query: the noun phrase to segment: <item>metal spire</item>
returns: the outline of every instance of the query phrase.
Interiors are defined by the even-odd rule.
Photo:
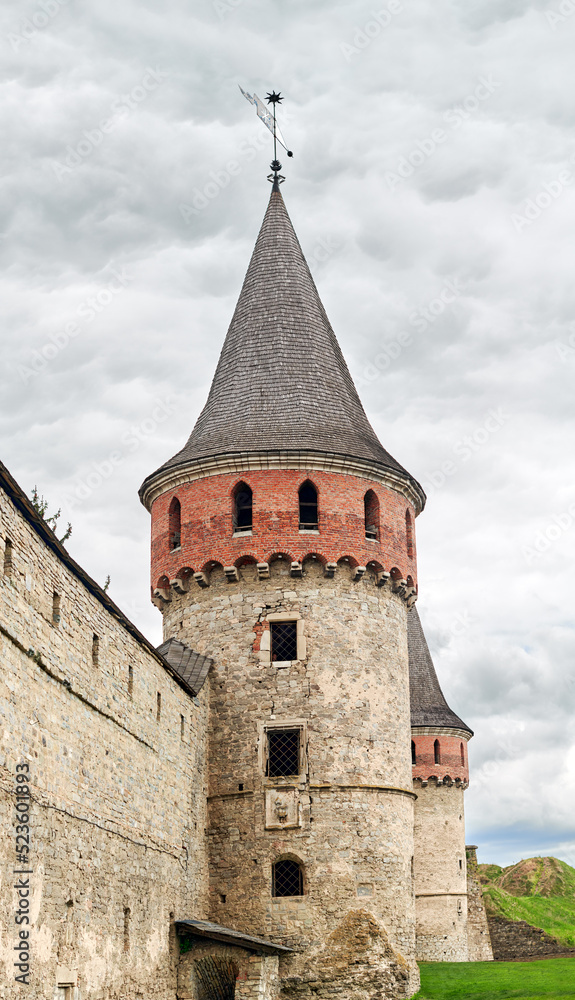
[[[267,103],[272,105],[273,114],[268,110],[256,94],[251,95],[243,90],[240,85],[241,91],[248,101],[256,106],[258,116],[272,133],[274,141],[274,158],[270,166],[273,173],[268,176],[268,180],[273,182],[273,191],[279,191],[279,185],[286,179],[279,173],[283,167],[277,158],[277,143],[279,142],[286,150],[288,157],[293,157],[293,152],[288,149],[276,119],[276,104],[281,103],[283,99],[280,93],[273,91],[266,96]]]

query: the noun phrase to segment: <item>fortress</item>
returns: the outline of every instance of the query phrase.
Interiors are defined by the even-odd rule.
[[[409,997],[419,988],[416,960],[461,961],[492,958],[480,892],[468,911],[463,795],[469,779],[467,745],[473,733],[445,702],[418,617],[415,521],[426,501],[420,485],[380,444],[363,409],[287,213],[275,172],[271,197],[204,409],[185,447],[145,480],[139,496],[151,514],[151,598],[163,615],[164,643],[156,650],[58,542],[5,468],[0,466],[1,795],[0,998],[32,997],[53,1000],[264,1000],[328,998],[367,1000]]]

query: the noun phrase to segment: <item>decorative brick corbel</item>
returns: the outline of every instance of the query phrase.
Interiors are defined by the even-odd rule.
[[[270,577],[269,562],[261,562],[257,564],[257,570],[259,579],[266,579]]]
[[[387,584],[390,579],[390,573],[383,571],[377,573],[376,578],[376,583],[378,587],[383,587]]]
[[[169,589],[161,588],[155,588],[153,596],[161,602],[161,605],[156,605],[159,606],[171,602],[171,594]]]
[[[352,572],[352,580],[357,582],[361,580],[364,575],[366,571],[366,566],[356,566]]]
[[[233,566],[224,567],[224,573],[229,584],[230,583],[236,582],[239,580],[239,576],[237,567]]]
[[[393,582],[392,589],[394,593],[398,593],[402,598],[405,597],[408,586],[407,581],[403,579],[400,579]]]
[[[202,589],[209,587],[209,580],[207,576],[202,572],[197,572],[193,574],[194,579],[197,583]]]
[[[170,581],[170,585],[176,593],[181,594],[186,594],[189,590],[189,583],[181,578],[177,577]]]
[[[324,569],[324,576],[328,578],[333,578],[337,569],[337,563],[333,562],[327,562]]]
[[[290,568],[290,575],[293,577],[302,577],[303,570],[301,562],[293,561]]]
[[[406,595],[406,599],[407,607],[410,608],[414,605],[417,600],[418,594],[417,596],[417,591],[414,586],[407,591]]]

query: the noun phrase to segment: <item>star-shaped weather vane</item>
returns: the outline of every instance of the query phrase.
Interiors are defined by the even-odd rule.
[[[274,141],[274,157],[271,167],[273,174],[268,178],[273,181],[274,189],[278,189],[280,184],[284,179],[279,172],[283,167],[277,158],[277,141],[286,149],[288,157],[293,157],[293,152],[288,149],[276,119],[276,105],[283,101],[281,94],[274,91],[266,95],[266,99],[267,103],[272,105],[273,113],[266,106],[255,93],[251,95],[245,91],[241,87],[239,88],[246,99],[251,103],[256,106],[258,116],[272,133]]]

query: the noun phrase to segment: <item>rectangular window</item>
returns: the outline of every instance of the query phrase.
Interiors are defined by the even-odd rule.
[[[130,664],[128,667],[128,697],[131,699],[133,696],[133,666]]]
[[[157,712],[156,717],[158,722],[160,721],[161,717],[161,694],[159,691],[157,694]]]
[[[13,548],[12,543],[10,539],[6,538],[5,544],[4,557],[3,571],[5,576],[10,576],[12,571],[12,562]]]
[[[92,660],[93,666],[97,667],[99,664],[99,637],[94,633],[92,643]]]
[[[56,592],[53,593],[52,610],[52,620],[53,624],[58,625],[60,622],[60,595]]]
[[[300,775],[300,763],[301,729],[272,729],[267,731],[267,765],[266,774],[270,777],[288,777]]]
[[[184,740],[185,736],[185,718],[182,714],[181,717],[181,739]]]
[[[271,641],[271,661],[289,661],[297,659],[297,622],[293,621],[283,621],[273,622],[270,623]]]

